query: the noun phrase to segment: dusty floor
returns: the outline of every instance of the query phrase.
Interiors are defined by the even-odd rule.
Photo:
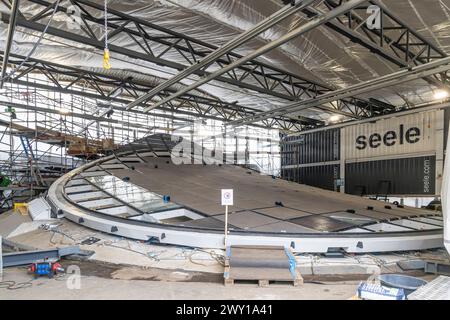
[[[272,284],[268,287],[264,288],[252,283],[242,283],[229,287],[223,286],[223,274],[175,269],[162,269],[149,267],[113,264],[97,261],[83,261],[63,260],[62,264],[65,269],[76,267],[81,277],[75,277],[74,273],[58,276],[54,279],[42,278],[35,279],[27,273],[26,267],[12,268],[5,269],[0,287],[0,300],[47,299],[65,300],[70,299],[96,300],[109,299],[117,300],[138,299],[167,300],[165,299],[187,300],[263,300],[267,299],[276,300],[347,300],[353,297],[361,280],[368,280],[368,275],[337,275],[333,276],[315,275],[304,275],[305,285],[298,287],[286,284]],[[435,277],[417,273],[416,276],[420,276],[426,280],[430,281]],[[11,289],[6,288],[7,284],[12,285]]]
[[[252,284],[242,284],[231,287],[225,287],[222,283],[161,281],[108,279],[94,276],[82,276],[80,280],[81,289],[71,289],[67,287],[77,282],[67,276],[55,279],[40,278],[36,280],[31,280],[29,287],[14,290],[0,289],[0,299],[4,300],[41,299],[67,300],[74,299],[117,299],[121,300],[134,299],[145,299],[164,300],[168,299],[187,300],[207,300],[212,299],[235,300],[263,300],[267,299],[278,300],[298,300],[303,299],[334,300],[338,299],[343,300],[351,298],[354,294],[359,281],[344,282],[325,284],[317,284],[307,283],[300,287],[294,287],[286,285],[272,285],[266,288],[262,288]],[[18,283],[29,282],[31,278],[22,267],[5,270],[3,281],[14,281]]]
[[[32,222],[16,215],[4,216],[0,220],[0,233],[13,242],[42,249],[75,245],[80,245],[81,249],[95,252],[87,261],[63,260],[62,263],[65,268],[76,266],[81,272],[81,289],[69,289],[78,282],[70,274],[56,279],[41,278],[34,281],[25,268],[10,268],[4,270],[3,280],[20,287],[16,290],[7,289],[4,284],[0,284],[0,300],[9,299],[173,299],[253,299],[257,300],[268,299],[311,299],[324,300],[331,299],[346,300],[354,296],[360,280],[366,280],[374,273],[393,273],[402,272],[396,262],[420,258],[430,260],[449,260],[444,250],[435,250],[420,252],[398,253],[378,255],[350,255],[340,258],[329,258],[318,255],[297,255],[298,268],[305,280],[304,286],[296,287],[285,284],[272,284],[267,288],[261,288],[254,284],[240,284],[227,288],[223,284],[223,266],[215,259],[224,253],[220,251],[205,250],[149,244],[108,235],[76,225],[66,220],[43,222]],[[98,237],[99,241],[91,245],[83,245],[82,241],[90,237]],[[44,222],[57,225],[56,229],[44,229],[40,227]],[[424,273],[418,274],[413,272],[409,275],[424,277]],[[432,276],[425,276],[425,280],[433,280]]]

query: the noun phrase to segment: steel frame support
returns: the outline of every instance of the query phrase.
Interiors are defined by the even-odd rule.
[[[223,75],[270,51],[297,37],[310,31],[318,27],[342,14],[344,14],[353,8],[365,2],[367,0],[350,0],[344,3],[340,6],[324,14],[315,17],[306,23],[288,33],[276,40],[272,41],[260,48],[220,69],[190,85],[167,98],[166,98],[150,107],[143,110],[148,111],[170,102],[173,99],[183,94],[195,89],[208,82],[214,80]]]
[[[362,45],[386,59],[400,66],[418,65],[446,55],[441,50],[422,37],[392,13],[377,0],[370,0],[368,4],[362,4],[326,23],[325,25],[347,36],[353,41]],[[185,60],[188,66],[197,63],[219,48],[215,46],[192,38],[111,9],[110,14],[110,40],[114,42],[115,37],[126,36],[135,44],[139,45],[139,49],[131,50],[113,46],[112,51],[139,59],[183,71],[187,65],[168,61],[165,57],[169,54],[177,54]],[[331,92],[332,88],[306,79],[269,65],[252,60],[216,79],[223,82],[262,93],[289,100],[298,100],[315,97],[324,93]],[[82,25],[79,34],[49,27],[49,34],[93,46],[99,49],[103,49],[102,39],[93,32],[93,27],[102,24],[103,20],[99,18],[104,6],[85,0],[72,0],[70,3],[81,10]],[[394,110],[393,106],[387,106],[375,101],[369,101],[353,98],[339,101],[330,107],[329,111],[345,111],[362,118],[380,115]],[[43,30],[44,24],[39,22],[45,20],[52,8],[52,3],[41,0],[29,0],[33,3],[42,6],[42,11],[31,18],[19,15],[17,25],[39,31]],[[381,9],[383,25],[381,30],[372,30],[367,28],[362,17],[361,11],[366,10],[369,4],[378,5]],[[263,119],[264,126],[282,125],[282,130],[302,130],[303,122],[300,126],[294,120],[287,118],[271,120]],[[228,53],[207,67],[226,66],[243,57],[233,53]],[[327,9],[331,11],[346,3],[346,1],[326,0]],[[197,100],[191,98],[184,103],[192,110],[206,112],[197,104]],[[233,116],[224,116],[214,108],[210,108],[225,121],[234,121]],[[435,77],[441,83],[446,83],[448,73],[444,72]],[[204,70],[197,70],[196,75],[205,77],[209,74],[206,67]],[[8,23],[12,15],[2,14],[2,20]],[[153,42],[162,48],[160,52],[153,52]],[[68,14],[67,7],[61,6],[58,11]],[[167,109],[180,113],[172,104]],[[195,116],[195,111],[189,115]],[[316,14],[309,11],[310,15]],[[201,116],[207,118],[207,114]]]
[[[164,59],[166,55],[175,55],[186,62],[187,66],[194,64],[215,50],[217,46],[206,43],[153,24],[147,21],[110,9],[109,13],[110,17],[108,27],[110,31],[109,38],[111,43],[109,51],[133,58],[178,70],[184,70],[186,65]],[[251,60],[235,69],[228,72],[215,80],[253,91],[288,100],[293,101],[314,97],[325,92],[333,91],[331,87],[301,77],[289,72],[255,60]],[[94,26],[99,27],[103,24],[103,19],[96,18],[102,15],[103,6],[86,0],[71,0],[72,5],[80,9],[82,23],[80,32],[71,32],[49,27],[47,34],[91,46],[103,50],[104,43],[92,30]],[[364,116],[370,116],[370,112],[384,112],[380,108],[366,100],[353,98],[343,102],[334,111],[344,113],[339,107],[346,109],[346,113],[351,114],[355,117]],[[43,0],[30,0],[31,3],[37,4],[43,7],[41,12],[30,18],[20,18],[17,23],[22,27],[38,31],[44,30],[44,24],[38,22],[46,18],[46,13],[52,9],[52,4]],[[217,69],[228,65],[243,57],[237,54],[229,53],[209,66]],[[114,45],[115,37],[129,38],[139,48],[132,50]],[[201,77],[208,76],[210,72],[198,70],[194,73]],[[68,14],[67,7],[59,6],[58,11]],[[10,20],[8,14],[2,14],[2,20],[6,22]],[[152,48],[155,43],[162,49],[157,53]],[[330,108],[334,108],[333,104]]]
[[[0,105],[5,106],[10,106],[17,109],[21,109],[40,112],[44,113],[55,114],[61,115],[61,114],[58,110],[47,108],[38,107],[30,105],[11,102],[4,101],[0,101]],[[101,122],[114,123],[119,123],[119,121],[117,120],[113,120],[108,118],[92,116],[92,115],[77,113],[73,112],[69,112],[64,115],[66,116],[95,121]]]
[[[164,59],[169,54],[176,55],[185,60],[188,66],[196,63],[217,48],[216,46],[200,41],[155,25],[143,20],[109,9],[108,12],[110,16],[108,27],[111,31],[109,35],[110,51],[177,70],[185,69],[186,65]],[[255,91],[292,100],[294,96],[310,95],[327,89],[317,84],[312,84],[303,79],[294,79],[295,75],[286,76],[286,72],[258,62],[255,66],[251,65],[243,68],[239,75],[233,73],[227,78],[222,78],[217,80],[230,84]],[[103,12],[103,6],[83,0],[71,0],[72,5],[80,9],[82,22],[81,32],[76,33],[50,27],[47,32],[48,34],[95,47],[103,51],[104,43],[92,31],[92,26],[98,26],[104,23],[102,19],[96,18],[97,14]],[[51,3],[41,0],[30,0],[30,2],[43,6],[43,11],[35,16],[28,19],[24,18],[18,18],[17,25],[23,27],[37,31],[43,31],[44,25],[38,22],[45,19],[45,12],[51,9]],[[139,46],[139,50],[127,49],[114,45],[115,38],[125,36]],[[229,53],[225,59],[221,59],[216,62],[216,67],[228,64],[241,56]],[[153,43],[164,48],[160,53],[152,51]],[[244,81],[250,76],[260,84],[257,85]],[[58,11],[68,14],[67,7],[59,6]],[[9,15],[2,14],[2,21],[9,21]],[[206,72],[198,71],[194,73],[199,76],[206,76]],[[273,90],[275,86],[284,89],[280,92]],[[278,82],[283,81],[283,86]],[[158,33],[157,37],[152,35]],[[129,26],[134,26],[137,30]]]
[[[319,104],[338,100],[350,96],[357,95],[392,86],[437,74],[445,73],[450,70],[450,57],[448,57],[443,59],[431,62],[409,69],[403,70],[359,84],[345,88],[320,96],[315,99],[311,99],[295,103],[266,112],[262,112],[255,116],[244,120],[240,120],[229,123],[229,125],[238,126],[245,125],[273,117],[274,116],[279,116],[298,111],[314,107]]]
[[[450,108],[450,99],[446,100],[448,101],[435,103],[418,105],[411,109],[407,109],[399,110],[390,114],[382,115],[371,118],[349,121],[326,126],[327,130],[342,128],[359,124],[370,123],[370,122],[383,120],[395,117],[403,116],[415,113],[423,112],[433,110],[445,109]],[[292,134],[286,135],[286,137],[298,136],[312,133],[325,130],[323,128],[316,128],[312,129],[308,129],[301,132]],[[283,142],[280,143],[283,144]]]
[[[423,37],[398,17],[391,13],[387,7],[382,4],[379,0],[371,0],[366,4],[362,4],[354,7],[336,16],[335,19],[328,19],[324,24],[333,30],[347,37],[353,42],[360,44],[376,54],[401,67],[410,67],[419,65],[447,57],[446,53]],[[359,12],[364,11],[364,15],[371,4],[376,6],[380,9],[381,29],[369,28],[365,20]],[[305,8],[301,11],[306,14],[308,18],[314,19],[334,11],[343,5],[343,1],[329,0],[325,0],[324,2],[328,11],[324,12],[319,11],[313,8]],[[427,82],[436,86],[448,85],[448,72],[443,72],[432,76],[424,77]],[[183,90],[181,92],[190,88],[195,88],[202,84],[207,82],[207,79],[215,79],[212,75],[209,77],[205,78]],[[170,101],[170,98],[166,98],[150,108],[156,108]],[[376,101],[370,101],[373,103],[380,106]]]
[[[293,5],[288,5],[265,19],[249,30],[246,31],[235,38],[223,46],[215,50],[196,64],[192,65],[165,82],[155,88],[143,96],[128,105],[126,109],[130,109],[151,98],[156,94],[191,75],[198,70],[205,70],[224,55],[229,53],[241,45],[249,41],[268,29],[302,9],[303,9],[316,1],[317,0],[308,0],[304,1],[300,1]]]
[[[6,77],[6,73],[8,64],[9,56],[11,49],[16,23],[17,16],[19,11],[19,1],[21,0],[12,0],[11,13],[11,18],[9,23],[8,32],[7,36],[5,49],[2,64],[2,68],[0,82],[0,89],[2,89]]]
[[[392,63],[400,67],[408,67],[417,66],[437,59],[441,59],[448,56],[445,52],[422,36],[404,21],[394,14],[383,4],[378,0],[371,0],[364,4],[354,8],[346,13],[339,16],[335,19],[328,22],[324,25],[352,41],[364,47],[371,52]],[[379,8],[381,24],[379,29],[369,27],[366,21],[367,11],[371,5]],[[442,74],[424,79],[431,84],[438,86],[447,85],[449,78],[447,74]],[[341,6],[340,0],[324,0],[325,9],[329,11]],[[313,8],[306,8],[301,11],[310,19],[324,12]]]

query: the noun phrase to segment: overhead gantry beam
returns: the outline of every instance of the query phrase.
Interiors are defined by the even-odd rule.
[[[294,103],[266,112],[262,112],[257,115],[244,119],[231,122],[229,125],[236,126],[246,125],[271,118],[273,116],[279,116],[311,108],[320,104],[338,100],[350,96],[363,94],[388,87],[431,76],[437,74],[447,73],[450,69],[450,57],[430,62],[425,64],[384,76],[355,85],[322,95],[314,99]]]
[[[196,63],[219,47],[210,44],[170,30],[143,20],[109,8],[108,30],[110,30],[108,37],[110,44],[110,51],[126,56],[177,70],[183,70],[188,66]],[[229,74],[217,80],[228,84],[285,99],[292,100],[303,95],[310,96],[327,89],[319,84],[310,82],[275,67],[259,62],[254,62],[242,67],[239,72]],[[81,29],[78,33],[52,28],[48,28],[48,34],[95,47],[102,50],[104,46],[103,39],[99,39],[92,31],[93,27],[103,27],[104,20],[96,17],[103,15],[104,6],[84,0],[72,0],[71,4],[80,9],[82,22]],[[43,31],[43,24],[38,22],[46,18],[44,13],[51,7],[51,3],[41,0],[29,0],[29,2],[42,6],[42,13],[26,19],[18,19],[18,25],[37,31]],[[231,52],[223,58],[218,60],[212,65],[216,68],[242,57]],[[116,38],[128,39],[137,49],[122,48],[113,44]],[[68,7],[60,6],[58,12],[68,13]],[[199,70],[194,73],[198,76],[204,76],[209,73]],[[171,61],[175,57],[186,64]],[[3,21],[8,21],[8,15],[3,14]]]
[[[24,64],[23,56],[11,55],[10,63],[17,66],[22,64],[21,68],[10,81],[17,84],[47,90],[86,97],[108,102],[112,101],[125,105],[149,90],[154,88],[143,82],[130,78],[121,78],[110,73],[105,73],[68,66],[61,65],[37,59],[31,58]],[[190,94],[186,94],[170,105],[158,110],[161,112],[150,114],[157,117],[173,119],[173,114],[185,116],[223,121],[230,121],[256,114],[258,110],[220,101],[212,98]],[[259,127],[269,128],[278,125],[282,130],[294,132],[323,125],[322,121],[306,118],[294,119],[279,117],[263,122]],[[35,83],[28,80],[27,76],[34,73],[41,74],[47,78],[50,84]],[[159,94],[160,98],[167,96],[173,91],[167,90]],[[116,97],[113,93],[118,88],[122,88],[122,94]],[[146,114],[141,111],[132,109],[130,113]],[[86,87],[90,87],[90,91],[82,90]],[[122,112],[125,107],[119,107]],[[176,118],[182,121],[183,118]]]
[[[206,71],[207,68],[228,53],[254,38],[265,31],[302,9],[303,9],[317,1],[318,0],[306,0],[302,1],[298,1],[292,5],[288,5],[262,21],[252,28],[239,35],[223,46],[215,50],[201,60],[180,72],[165,82],[158,86],[143,96],[128,105],[126,109],[130,109],[150,99],[160,92],[179,82],[199,70]]]
[[[312,30],[320,26],[342,14],[344,14],[352,9],[367,1],[365,0],[349,0],[336,8],[324,14],[315,17],[306,23],[288,33],[276,40],[270,42],[262,47],[222,68],[188,86],[167,98],[166,98],[143,111],[148,111],[154,109],[169,102],[179,96],[203,85],[222,76],[222,75],[230,72],[242,65],[286,43],[291,40]],[[337,113],[344,113],[332,107],[318,106],[327,110],[332,109]],[[343,114],[347,116],[353,116],[350,114]]]
[[[410,67],[447,57],[446,53],[435,45],[427,40],[398,17],[389,11],[389,9],[377,0],[373,0],[356,6],[335,16],[331,19],[327,19],[324,25],[345,36],[354,42],[360,44],[374,53],[401,67]],[[309,19],[316,19],[335,11],[343,5],[343,1],[325,0],[324,2],[328,11],[320,11],[311,7],[307,7],[301,10]],[[375,5],[380,9],[380,28],[370,28],[366,22],[367,18],[364,18],[359,12],[366,14],[369,7]],[[423,78],[428,82],[436,86],[448,85],[448,75],[445,73]],[[196,88],[217,76],[221,74],[220,70],[183,90],[179,93],[185,92],[189,89]],[[157,103],[148,110],[158,107],[170,101],[171,96]],[[376,106],[383,106],[375,102]],[[224,67],[224,72],[229,71]],[[235,61],[234,65],[239,64]],[[171,97],[176,97],[176,94]]]
[[[218,48],[212,45],[172,31],[135,17],[110,9],[108,10],[110,18],[108,24],[110,44],[109,48],[111,52],[178,70],[183,70],[188,66],[196,63]],[[232,85],[236,87],[250,90],[290,101],[296,101],[311,98],[323,93],[333,91],[331,87],[304,78],[276,67],[255,60],[251,60],[214,80]],[[66,31],[49,27],[47,33],[57,37],[91,46],[103,50],[104,45],[103,40],[98,38],[92,30],[96,28],[103,28],[104,22],[101,18],[104,10],[103,6],[86,0],[72,0],[71,4],[81,10],[82,25],[79,31]],[[370,112],[384,112],[366,100],[354,98],[341,103],[344,109],[340,110],[337,108],[332,111],[350,113],[353,117],[370,116]],[[52,9],[52,4],[42,0],[30,0],[30,2],[42,6],[42,11],[33,17],[19,19],[17,24],[23,27],[42,32],[44,25],[38,22],[44,20],[48,11]],[[237,54],[229,53],[213,63],[210,68],[219,69],[243,57]],[[114,40],[118,37],[128,40],[136,46],[132,49],[125,48],[114,45]],[[201,77],[208,76],[210,72],[199,70],[193,73]],[[186,64],[171,61],[165,58],[173,59],[174,55]],[[60,6],[57,11],[68,13],[68,7]],[[2,14],[2,20],[6,22],[10,20],[8,14]]]
[[[400,67],[412,67],[447,57],[448,55],[436,45],[429,41],[400,18],[391,12],[392,11],[378,0],[371,0],[366,3],[351,10],[325,23],[325,26],[345,37],[351,41],[362,46],[382,58]],[[313,18],[325,12],[331,11],[340,6],[340,1],[334,0],[325,0],[324,5],[325,11],[309,7],[302,10],[306,17]],[[367,12],[370,6],[375,6],[379,8],[380,25],[376,27],[369,27],[367,20]],[[438,86],[447,85],[449,79],[447,75],[435,75],[425,79],[431,84]]]
[[[168,54],[177,54],[191,64],[197,62],[218,48],[204,42],[182,35],[113,10],[109,13],[114,17],[109,26],[110,38],[127,36],[130,40],[140,45],[140,49],[134,50],[119,48],[121,54],[177,69],[182,71],[186,66],[163,59]],[[254,61],[250,61],[223,76],[234,85],[263,93],[268,93],[267,88],[271,89],[269,94],[291,100],[298,100],[311,98],[333,90],[325,86],[312,82],[265,64]],[[73,0],[74,5],[82,9],[82,20],[81,33],[65,32],[60,30],[66,39],[92,45],[102,50],[103,42],[92,31],[94,26],[103,24],[103,19],[97,18],[103,10],[103,6],[82,0]],[[332,105],[330,111],[341,111],[352,114],[356,117],[370,117],[388,112],[394,107],[384,105],[374,101],[367,101],[351,97]],[[43,25],[37,22],[43,20],[52,8],[52,3],[39,0],[30,1],[43,6],[42,11],[31,18],[19,18],[27,22],[36,30],[43,31]],[[437,57],[432,46],[421,44],[420,53],[431,52],[428,56],[415,53],[411,60],[435,59]],[[231,63],[241,56],[233,54],[228,54],[217,61],[215,67]],[[410,42],[409,46],[400,41],[397,45],[391,41],[392,46],[400,48],[407,47],[411,48],[422,42]],[[289,124],[283,128],[290,127],[296,129],[295,119],[286,118],[281,122]],[[267,125],[277,125],[280,119],[265,120]],[[151,51],[156,42],[161,49],[158,53]],[[361,5],[350,11],[352,17],[355,12],[365,5]],[[58,36],[57,31],[50,27],[48,33]],[[223,116],[224,121],[234,121],[233,117]],[[3,21],[9,21],[9,15],[2,14]],[[61,7],[58,11],[67,12],[67,8]],[[189,102],[184,102],[192,108],[192,97]],[[201,72],[196,75],[205,76],[208,72]],[[384,29],[383,34],[388,34],[389,27]],[[171,102],[167,108],[161,110],[173,109]],[[353,22],[355,30],[360,31]],[[84,41],[90,38],[92,42]],[[384,43],[388,43],[385,37]],[[408,38],[405,33],[404,39]],[[154,36],[157,32],[158,38]],[[410,34],[409,38],[414,39]]]

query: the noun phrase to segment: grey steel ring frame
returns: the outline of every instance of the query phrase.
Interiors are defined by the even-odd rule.
[[[69,199],[65,193],[65,186],[75,177],[103,163],[118,157],[134,156],[138,151],[130,151],[100,159],[79,168],[60,178],[50,187],[47,198],[55,214],[60,218],[66,218],[76,223],[92,229],[127,238],[173,245],[203,248],[224,248],[224,230],[185,226],[181,226],[133,220],[109,215],[84,208]],[[441,228],[433,230],[418,230],[395,232],[340,232],[318,233],[290,233],[231,230],[228,237],[228,245],[263,245],[291,247],[294,252],[309,253],[325,253],[332,249],[338,248],[350,253],[364,253],[421,250],[443,247],[443,232]],[[150,151],[142,149],[140,153]]]

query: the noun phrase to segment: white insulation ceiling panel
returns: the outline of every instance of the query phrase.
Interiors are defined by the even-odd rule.
[[[221,46],[281,8],[282,0],[140,0],[136,1],[108,0],[109,7],[217,46]],[[326,27],[322,26],[260,57],[259,59],[309,79],[337,88],[341,88],[397,71],[399,67],[381,58]],[[447,53],[450,53],[450,0],[382,0],[383,4],[422,35]],[[83,44],[71,42],[47,35],[32,57],[62,64],[78,66],[86,68],[102,68],[102,51]],[[267,110],[288,104],[286,100],[228,85],[213,80],[200,88],[202,92],[231,103],[238,101],[240,105],[255,108],[259,110]],[[432,88],[425,81],[419,80],[368,94],[363,98],[372,97],[399,106],[405,104],[419,104],[432,100]],[[138,72],[142,75],[142,79],[154,82],[171,77],[177,70],[122,56],[113,53],[112,58],[113,72],[120,73]],[[281,36],[306,21],[305,17],[300,13],[287,19],[234,51],[244,55]],[[26,55],[31,49],[39,34],[19,27],[15,33],[12,53]],[[125,37],[114,37],[112,44],[136,50],[137,45]],[[67,17],[57,13],[51,25],[63,30],[67,28]],[[20,9],[24,15],[32,15],[36,13],[36,5],[23,0]],[[322,111],[314,109],[302,111],[302,115],[325,119],[329,116]],[[0,23],[0,46],[4,48],[7,32],[7,25]],[[186,63],[175,53],[169,57],[171,61]],[[183,81],[184,85],[192,83],[197,77],[191,76]],[[92,29],[101,39],[102,29]],[[318,1],[315,8],[322,9],[322,2]],[[157,52],[161,50],[157,46],[151,49]],[[4,12],[8,11],[5,6],[0,8]],[[63,0],[62,5],[68,5],[67,0]],[[103,1],[91,0],[102,5]]]

